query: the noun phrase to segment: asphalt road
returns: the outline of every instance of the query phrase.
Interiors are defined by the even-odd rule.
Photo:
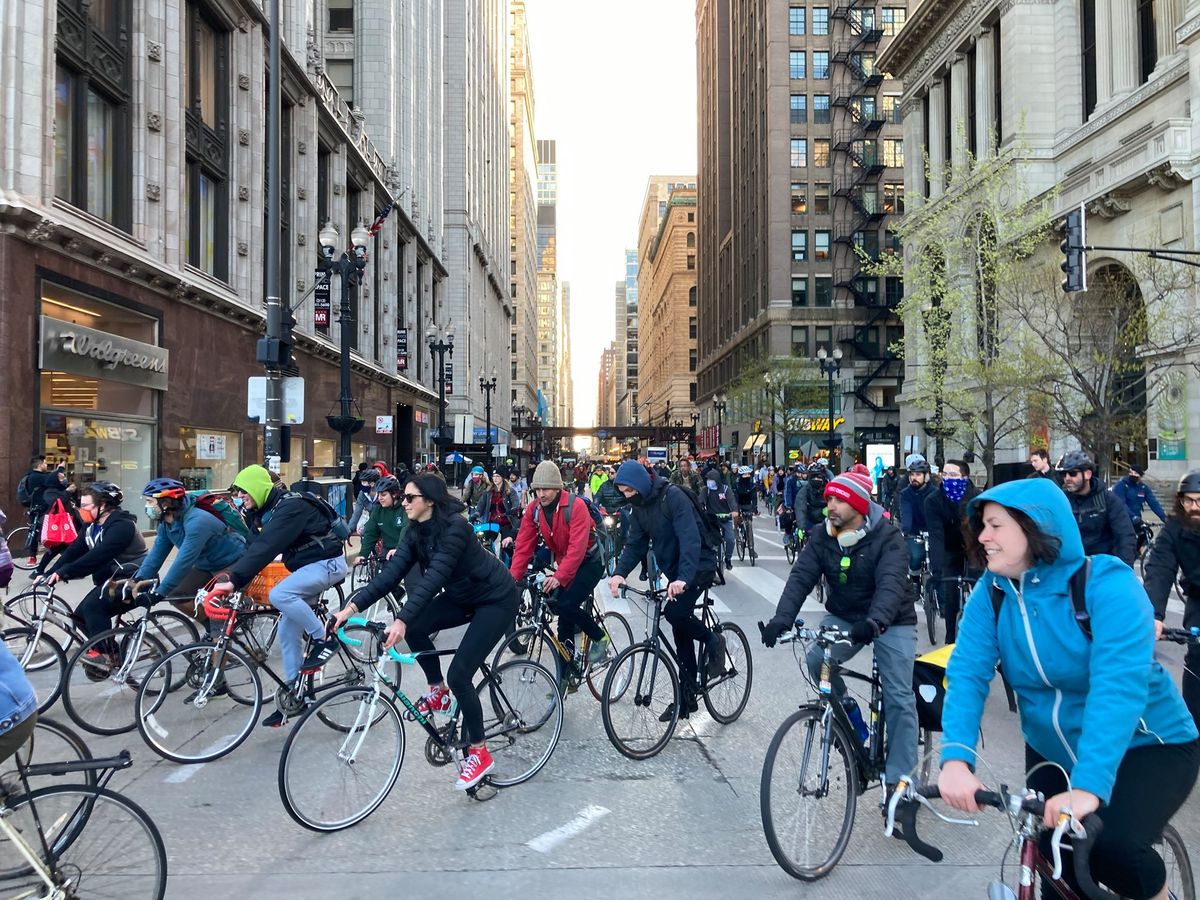
[[[922,898],[984,897],[987,883],[997,875],[1007,843],[1007,825],[998,814],[983,814],[976,829],[924,822],[923,835],[946,851],[944,863],[932,864],[881,832],[877,788],[860,798],[854,836],[843,861],[829,877],[813,885],[794,881],[775,864],[762,835],[758,789],[765,750],[778,725],[809,693],[790,647],[762,648],[754,624],[771,616],[788,571],[778,536],[760,524],[758,566],[734,566],[726,586],[715,591],[720,618],[735,621],[752,637],[754,672],[750,702],[739,721],[722,727],[702,711],[682,724],[668,747],[656,758],[638,763],[619,755],[605,737],[598,704],[585,690],[568,698],[562,738],[552,759],[534,780],[479,803],[452,789],[455,772],[425,763],[423,734],[409,723],[406,761],[395,789],[371,819],[332,836],[309,832],[294,824],[282,808],[277,785],[279,753],[287,731],[257,728],[244,745],[222,761],[185,767],[160,759],[134,732],[111,738],[86,736],[95,754],[131,749],[136,765],[112,781],[150,812],[163,833],[171,864],[168,897],[180,900],[231,898],[425,897],[449,891],[501,899],[575,895],[626,898]],[[983,759],[999,781],[1016,785],[1022,778],[1019,729],[997,683],[985,714]],[[1200,862],[1200,800],[1194,795],[1175,822]],[[607,599],[607,606],[628,615],[636,638],[645,632],[645,612],[632,601]],[[1163,646],[1164,661],[1178,674],[1180,648]],[[69,585],[63,593],[73,601],[82,596],[86,585]],[[453,646],[458,632],[442,634],[438,645]],[[67,721],[60,702],[48,715]],[[405,685],[419,684],[415,670],[408,670]],[[860,654],[854,668],[870,666],[867,654]]]

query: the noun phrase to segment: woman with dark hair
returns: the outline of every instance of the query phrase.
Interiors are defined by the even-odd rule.
[[[499,525],[501,550],[509,550],[512,546],[515,533],[520,521],[521,509],[518,495],[508,480],[498,471],[494,471],[491,476],[491,484],[475,507],[472,515],[481,523]]]
[[[477,784],[495,765],[484,741],[483,711],[472,679],[517,613],[518,601],[517,587],[501,562],[478,543],[464,515],[464,504],[450,496],[445,481],[437,475],[422,473],[410,479],[401,498],[411,523],[389,564],[336,615],[338,626],[397,587],[415,566],[422,576],[408,581],[408,599],[387,632],[386,648],[404,639],[414,652],[434,650],[431,633],[469,623],[443,681],[439,656],[420,657],[419,661],[430,689],[417,705],[423,715],[450,711],[452,693],[461,708],[470,748],[455,787],[463,791]]]
[[[1081,538],[1065,494],[1049,479],[1011,481],[981,494],[968,503],[968,550],[987,568],[967,602],[947,674],[948,689],[943,710],[942,768],[938,783],[942,797],[954,808],[973,813],[975,791],[984,787],[974,773],[976,743],[988,690],[999,662],[1017,695],[1026,760],[1028,786],[1046,795],[1046,823],[1054,826],[1060,812],[1068,807],[1077,820],[1094,812],[1105,824],[1091,857],[1093,878],[1124,898],[1166,898],[1165,868],[1153,847],[1166,823],[1187,799],[1200,768],[1200,746],[1196,728],[1176,687],[1154,656],[1154,610],[1131,568],[1108,554],[1085,557]],[[1084,565],[1086,618],[1077,617],[1071,591],[1071,577]],[[1069,869],[1065,879],[1078,891]]]

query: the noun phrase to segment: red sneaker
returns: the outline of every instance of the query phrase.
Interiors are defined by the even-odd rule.
[[[456,789],[462,791],[473,787],[489,772],[494,768],[494,761],[486,746],[476,750],[472,750],[465,760],[458,779],[455,785]]]
[[[450,691],[446,688],[440,687],[432,690],[426,694],[418,701],[417,710],[423,715],[429,715],[435,713],[449,713],[452,706],[452,699]]]

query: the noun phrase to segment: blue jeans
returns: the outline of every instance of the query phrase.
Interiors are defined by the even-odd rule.
[[[883,690],[887,747],[885,777],[887,784],[894,785],[902,775],[912,775],[916,769],[918,754],[918,721],[912,682],[916,642],[916,625],[891,626],[874,641],[875,655]],[[815,643],[808,648],[807,663],[814,680],[819,679],[824,650]],[[839,645],[832,647],[832,658],[838,662],[845,662],[854,656],[864,645]],[[850,622],[830,614],[822,620],[821,627],[849,628]],[[846,688],[842,678],[835,676],[832,681],[835,694],[839,698],[845,695]]]
[[[284,681],[291,681],[297,677],[303,657],[303,635],[307,634],[316,640],[325,636],[325,626],[317,616],[312,607],[324,592],[344,581],[349,570],[344,556],[333,558],[308,564],[291,573],[270,591],[269,600],[281,615],[278,631],[278,640],[281,651]]]
[[[735,532],[733,522],[731,518],[722,518],[720,520],[725,542],[725,562],[727,567],[731,564],[735,545]]]
[[[906,536],[905,541],[907,550],[908,560],[909,572],[914,574],[919,573],[922,569],[925,557],[925,551],[924,546],[919,537],[913,536]]]

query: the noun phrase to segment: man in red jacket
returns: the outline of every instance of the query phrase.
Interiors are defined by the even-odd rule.
[[[527,509],[521,521],[510,571],[517,581],[523,577],[537,547],[539,536],[549,549],[557,566],[542,587],[548,594],[557,591],[552,604],[558,615],[558,636],[563,645],[573,650],[575,632],[584,631],[591,638],[587,660],[594,665],[604,660],[609,646],[608,638],[583,605],[603,576],[603,563],[594,535],[594,522],[584,501],[565,489],[560,470],[548,459],[537,466],[531,486],[536,500]]]

